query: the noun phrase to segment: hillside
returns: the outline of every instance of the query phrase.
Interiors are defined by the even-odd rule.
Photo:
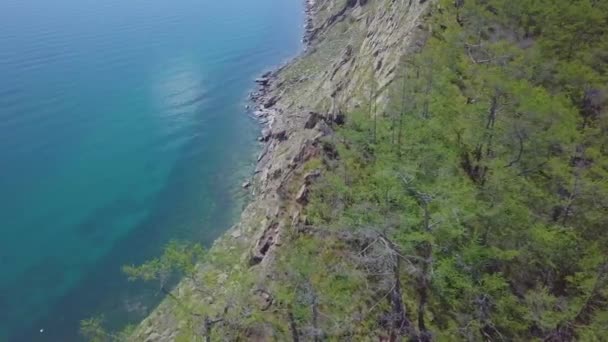
[[[265,142],[252,183],[253,200],[242,213],[241,221],[206,253],[175,245],[156,263],[129,270],[133,278],[154,278],[173,265],[187,277],[129,339],[141,341],[244,340],[323,340],[500,341],[504,340],[601,341],[608,336],[608,162],[607,80],[608,52],[608,2],[595,0],[557,1],[459,0],[455,1],[373,0],[311,0],[306,52],[291,63],[259,80],[262,89],[254,97],[260,106],[255,113],[267,124],[261,138]]]

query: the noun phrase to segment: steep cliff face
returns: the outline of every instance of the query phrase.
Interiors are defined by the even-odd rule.
[[[422,18],[428,5],[428,1],[413,0],[308,0],[309,22],[305,39],[309,47],[302,55],[287,65],[259,80],[262,89],[253,96],[259,105],[255,113],[265,125],[261,140],[265,142],[250,187],[254,199],[243,211],[240,222],[229,230],[211,249],[208,262],[201,266],[200,279],[206,286],[203,292],[188,281],[183,281],[173,293],[177,299],[167,298],[135,331],[132,338],[137,341],[171,341],[181,338],[202,337],[211,334],[225,340],[241,337],[254,340],[265,340],[278,337],[271,313],[275,294],[269,293],[265,284],[275,274],[275,251],[279,245],[285,248],[283,236],[304,219],[300,214],[307,201],[308,188],[320,173],[309,161],[322,154],[330,155],[334,152],[323,143],[324,138],[332,135],[332,127],[340,121],[342,112],[368,101],[371,84],[375,84],[378,100],[382,102],[382,91],[396,76],[396,67],[402,56],[422,43],[423,35]],[[258,323],[250,324],[255,319]]]

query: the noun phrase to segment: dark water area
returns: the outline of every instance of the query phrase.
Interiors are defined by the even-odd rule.
[[[257,75],[299,53],[304,11],[300,0],[173,0],[133,1],[57,0],[3,0],[0,9],[0,341],[78,341],[78,320],[102,313],[113,328],[141,319],[162,299],[155,284],[128,283],[120,271],[121,265],[141,262],[161,253],[162,246],[172,239],[187,239],[209,244],[231,225],[242,206],[240,183],[253,169],[259,126],[244,113],[245,98]]]

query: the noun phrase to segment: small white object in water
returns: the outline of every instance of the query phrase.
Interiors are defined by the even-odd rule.
[[[40,333],[43,333],[44,331],[44,329],[40,329]]]

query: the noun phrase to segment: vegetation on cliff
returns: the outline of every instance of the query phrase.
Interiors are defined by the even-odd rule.
[[[264,272],[249,266],[236,249],[215,249],[205,254],[200,247],[172,244],[160,259],[127,270],[132,277],[162,280],[176,270],[192,285],[171,296],[175,304],[171,309],[179,331],[174,340],[325,340],[500,341],[523,340],[568,341],[602,341],[608,336],[608,70],[608,2],[595,0],[442,0],[432,4],[423,25],[428,35],[419,53],[405,55],[390,84],[377,83],[376,65],[358,73],[368,75],[364,90],[356,94],[358,107],[345,113],[346,121],[323,141],[323,155],[309,160],[296,173],[298,182],[312,174],[321,174],[297,200],[304,205],[290,224],[280,225],[284,231]],[[99,332],[99,320],[84,321],[84,330],[107,339],[111,335]],[[203,272],[196,266],[204,259]],[[389,98],[386,106],[377,98]]]
[[[601,340],[608,336],[608,141],[607,100],[608,2],[599,1],[546,1],[469,0],[445,1],[433,8],[428,24],[431,35],[420,53],[404,57],[400,77],[392,83],[390,106],[378,113],[371,103],[348,116],[348,122],[331,141],[339,151],[339,160],[325,159],[327,171],[307,208],[309,226],[293,237],[293,247],[284,254],[284,276],[276,282],[277,289],[290,288],[285,307],[292,308],[300,333],[311,332],[315,338],[407,337],[412,340]]]

